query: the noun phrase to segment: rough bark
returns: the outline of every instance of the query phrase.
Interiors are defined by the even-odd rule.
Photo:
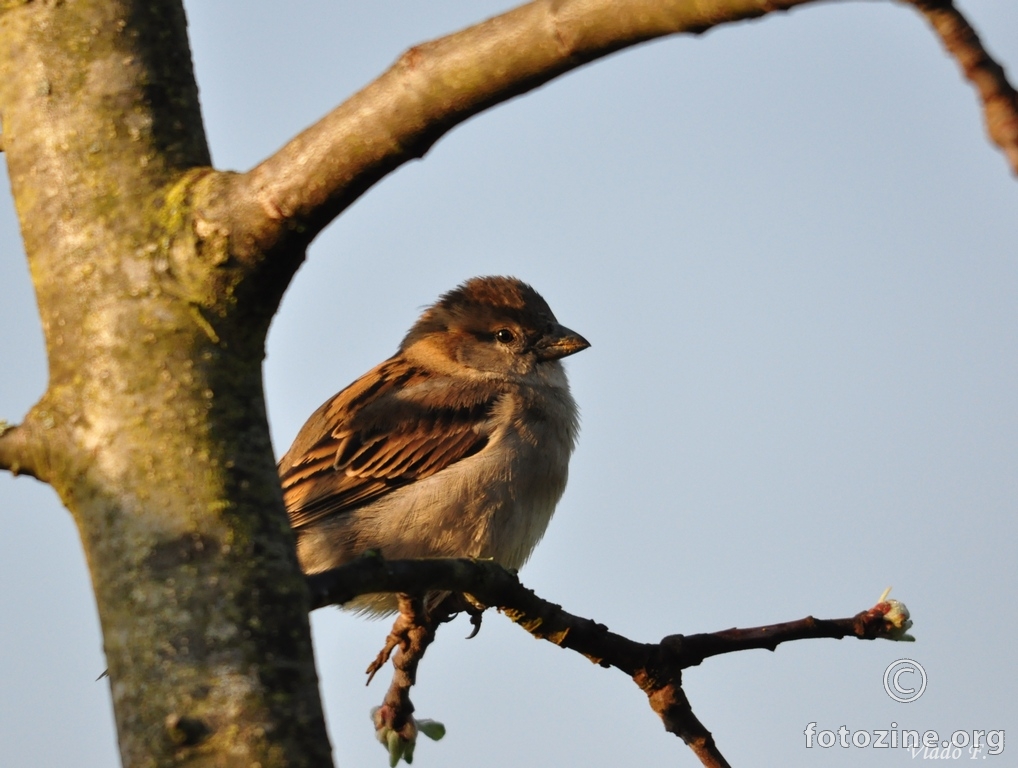
[[[81,535],[99,608],[123,764],[129,766],[182,765],[332,765],[311,651],[306,591],[298,573],[276,478],[265,413],[260,368],[266,329],[279,289],[262,301],[240,300],[244,274],[230,261],[228,239],[202,230],[189,185],[208,172],[209,156],[199,111],[182,8],[178,2],[109,2],[29,3],[8,8],[0,16],[0,90],[6,158],[46,338],[50,375],[47,393],[3,443],[18,448],[12,462],[54,486],[74,517]]]

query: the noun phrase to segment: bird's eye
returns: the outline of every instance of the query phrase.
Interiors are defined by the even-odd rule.
[[[504,344],[508,344],[515,340],[515,336],[512,331],[506,328],[498,329],[494,334],[494,338],[499,342]]]

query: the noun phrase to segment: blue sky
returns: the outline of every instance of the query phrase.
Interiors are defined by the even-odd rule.
[[[315,242],[272,327],[265,370],[275,449],[282,454],[303,421],[323,400],[392,352],[422,306],[473,274],[513,274],[535,285],[563,321],[594,345],[566,363],[584,421],[566,495],[522,579],[544,596],[638,640],[817,616],[842,617],[871,606],[887,585],[912,609],[918,643],[811,641],[711,660],[685,675],[692,704],[734,766],[900,766],[913,758],[904,749],[806,748],[803,729],[909,729],[1018,731],[1015,592],[1018,585],[1018,186],[985,135],[974,94],[920,17],[900,3],[827,3],[693,37],[671,38],[614,55],[469,121],[365,195]],[[420,745],[414,765],[697,765],[692,753],[666,732],[629,679],[529,637],[495,614],[473,641],[464,619],[444,628],[422,667],[415,699],[419,715],[445,721],[447,739]],[[216,166],[245,171],[382,71],[406,48],[510,7],[496,3],[309,2],[290,5],[226,1],[187,5],[198,81]],[[94,604],[73,523],[48,487],[3,475],[0,484],[0,765],[108,767],[118,759]],[[383,696],[383,682],[364,688],[362,671],[383,642],[388,625],[329,610],[314,615],[319,672],[338,764],[385,765],[366,714]],[[6,183],[0,186],[0,286],[0,418],[17,421],[44,389],[46,372],[41,334]],[[960,2],[998,60],[1018,74],[1018,7],[1010,0]],[[930,678],[924,697],[908,706],[891,701],[880,682],[887,664],[906,655],[922,663]]]

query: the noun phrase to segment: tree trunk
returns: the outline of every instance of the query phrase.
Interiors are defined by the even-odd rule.
[[[50,375],[48,391],[17,430],[18,468],[52,484],[74,516],[83,543],[99,608],[124,766],[331,765],[311,647],[306,590],[298,569],[281,499],[264,409],[261,368],[266,331],[283,286],[274,286],[262,296],[237,297],[251,291],[225,237],[195,212],[213,203],[194,188],[215,189],[197,98],[182,6],[171,0],[6,4],[0,15],[0,95],[5,153],[46,338]],[[300,261],[301,245],[287,259]]]

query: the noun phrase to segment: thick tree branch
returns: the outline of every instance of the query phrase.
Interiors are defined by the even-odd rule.
[[[851,618],[819,621],[811,616],[797,621],[747,629],[731,629],[713,633],[668,636],[659,643],[641,643],[629,639],[592,620],[578,617],[539,597],[520,583],[517,577],[494,562],[464,559],[388,561],[376,555],[365,556],[344,567],[308,577],[313,608],[348,602],[358,595],[376,592],[395,592],[418,595],[437,590],[465,593],[485,606],[496,607],[534,636],[575,651],[603,667],[615,667],[630,676],[644,692],[667,729],[684,740],[707,766],[727,766],[707,728],[696,718],[681,686],[682,670],[697,665],[710,656],[756,648],[773,650],[783,642],[810,638],[911,639],[903,633],[912,625],[902,604],[882,598],[876,606]]]
[[[240,226],[260,248],[268,251],[291,232],[308,241],[378,180],[407,161],[422,156],[445,132],[485,109],[540,86],[559,75],[614,51],[665,35],[702,32],[718,24],[749,19],[816,0],[680,0],[664,3],[657,0],[537,0],[454,34],[410,49],[383,75],[238,180],[235,230]]]
[[[973,84],[982,102],[988,135],[1003,151],[1014,174],[1018,176],[1018,94],[1008,81],[1004,68],[989,55],[972,26],[950,0],[908,0],[924,15],[940,38],[945,48],[957,61],[967,79]]]
[[[383,75],[249,172],[232,178],[232,230],[246,247],[267,252],[292,237],[304,244],[376,182],[408,160],[421,157],[444,133],[479,112],[537,87],[566,72],[626,47],[666,35],[703,32],[713,27],[811,3],[817,0],[678,0],[666,4],[656,0],[537,0],[462,31],[410,49]],[[969,24],[948,0],[907,0],[921,9],[977,88],[984,102],[990,136],[1005,150],[1013,167],[1018,167],[1018,106],[1001,67],[988,56]]]

